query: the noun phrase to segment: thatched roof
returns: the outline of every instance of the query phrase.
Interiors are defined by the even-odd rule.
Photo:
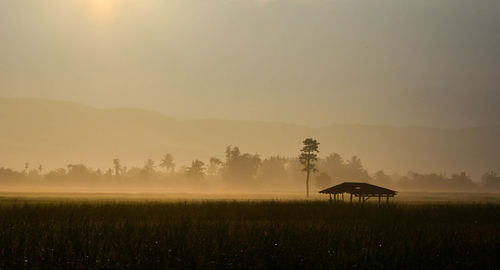
[[[378,194],[387,195],[394,195],[398,192],[389,189],[366,183],[356,182],[345,182],[340,184],[320,191],[319,193],[330,194],[348,193],[355,194],[363,194],[380,195]]]

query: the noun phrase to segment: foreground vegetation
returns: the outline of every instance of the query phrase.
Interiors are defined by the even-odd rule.
[[[0,269],[25,268],[141,268],[145,269],[164,268],[337,268],[407,269],[446,268],[479,268],[490,269],[500,267],[500,204],[391,204],[387,205],[336,203],[320,201],[253,201],[157,202],[145,201],[121,202],[87,201],[37,201],[8,199],[0,202]]]

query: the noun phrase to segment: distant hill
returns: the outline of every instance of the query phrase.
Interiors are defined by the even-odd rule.
[[[83,163],[102,168],[111,167],[112,158],[119,157],[126,166],[141,165],[147,157],[158,160],[163,153],[171,153],[177,158],[177,164],[186,164],[195,157],[206,160],[211,156],[224,157],[224,150],[227,145],[238,145],[243,152],[259,153],[263,157],[271,155],[297,156],[302,139],[309,136],[317,138],[321,143],[321,156],[336,152],[347,158],[353,155],[359,156],[370,171],[383,169],[388,173],[396,172],[405,173],[409,171],[450,173],[464,170],[476,177],[489,170],[500,170],[500,127],[475,127],[460,129],[445,129],[418,127],[399,127],[364,125],[335,125],[319,128],[313,128],[297,125],[273,122],[214,120],[176,120],[157,112],[135,109],[100,109],[75,103],[35,99],[4,99],[0,100],[0,165],[21,169],[26,161],[35,166],[42,164],[47,168],[62,167],[69,163]]]

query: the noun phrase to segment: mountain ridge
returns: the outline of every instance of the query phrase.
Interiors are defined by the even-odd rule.
[[[163,153],[173,153],[179,166],[195,158],[207,159],[211,156],[223,157],[226,145],[238,145],[243,152],[258,153],[263,157],[271,155],[296,156],[302,140],[306,137],[316,137],[321,143],[321,157],[336,151],[347,158],[353,155],[359,156],[370,171],[382,169],[389,173],[395,172],[404,173],[410,170],[421,172],[442,172],[447,173],[465,171],[477,178],[486,171],[499,169],[497,153],[500,145],[497,139],[500,135],[500,126],[489,126],[458,128],[410,127],[349,124],[338,124],[321,127],[310,127],[289,123],[270,121],[203,119],[179,120],[151,110],[128,108],[103,109],[72,102],[38,99],[0,98],[0,125],[2,129],[0,136],[0,166],[20,168],[25,161],[35,164],[43,164],[48,168],[61,167],[69,163],[84,163],[96,167],[111,167],[111,158],[121,158],[124,164],[141,166],[146,157],[158,160]]]

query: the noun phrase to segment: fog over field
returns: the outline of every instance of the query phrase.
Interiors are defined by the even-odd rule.
[[[456,179],[480,183],[486,181],[482,174],[500,169],[498,159],[500,128],[496,126],[489,126],[465,128],[443,128],[359,125],[332,125],[321,127],[313,127],[275,122],[215,120],[178,120],[153,111],[130,108],[104,109],[69,102],[35,99],[12,99],[2,98],[0,102],[0,125],[2,129],[0,136],[0,166],[37,174],[44,173],[48,179],[57,168],[69,169],[63,174],[68,178],[77,178],[73,184],[83,191],[114,191],[113,186],[120,184],[109,179],[117,180],[120,176],[134,178],[170,179],[184,184],[161,188],[164,192],[181,191],[199,191],[222,192],[228,191],[228,186],[237,191],[254,190],[264,181],[269,183],[271,190],[294,191],[302,190],[304,174],[296,160],[303,138],[312,136],[320,141],[319,165],[320,173],[326,173],[330,178],[318,181],[314,188],[320,188],[343,181],[368,181],[405,190],[476,191],[475,187],[457,181],[452,174],[464,172],[468,174]],[[242,157],[248,152],[246,167],[236,166],[233,174],[228,173],[228,146]],[[127,192],[134,191],[155,192],[161,185],[136,180],[128,189],[122,186],[120,190]],[[193,160],[201,160],[201,173],[193,178],[205,178],[201,187],[197,181],[173,180],[186,177]],[[406,186],[394,185],[404,177],[418,181],[414,173],[424,174],[420,179],[432,182]],[[174,168],[166,170],[160,166],[161,160],[167,152],[175,161]],[[214,178],[226,179],[225,188],[217,189],[221,185],[213,185],[209,188],[206,183],[218,183]],[[64,189],[66,181],[53,186],[45,186],[45,191]],[[113,159],[119,159],[119,167],[125,171],[115,171]],[[93,177],[107,179],[96,183],[86,181]],[[334,153],[338,153],[344,160],[337,164]],[[212,164],[213,157],[219,160],[220,164]],[[92,173],[80,164],[97,171]],[[362,160],[351,160],[351,156],[357,156]],[[452,181],[440,186],[440,181]],[[231,183],[247,182],[243,186]],[[390,182],[387,177],[394,174]],[[242,178],[235,181],[229,178]]]
[[[206,160],[211,157],[223,158],[226,145],[239,146],[244,152],[257,153],[264,157],[275,155],[296,158],[303,138],[311,135],[321,142],[321,156],[338,153],[348,158],[353,155],[360,157],[369,170],[384,170],[390,173],[405,173],[409,171],[445,173],[465,171],[477,177],[490,170],[499,170],[498,155],[500,131],[500,126],[442,129],[438,128],[359,125],[331,125],[318,128],[277,122],[213,120],[177,120],[157,112],[138,109],[100,109],[74,103],[32,99],[0,99],[0,125],[3,131],[0,135],[1,165],[21,169],[26,162],[52,169],[72,163],[83,163],[100,168],[109,168],[113,158],[120,158],[124,164],[141,165],[148,158],[159,160],[164,153],[172,153],[181,165],[188,165],[195,158]]]

